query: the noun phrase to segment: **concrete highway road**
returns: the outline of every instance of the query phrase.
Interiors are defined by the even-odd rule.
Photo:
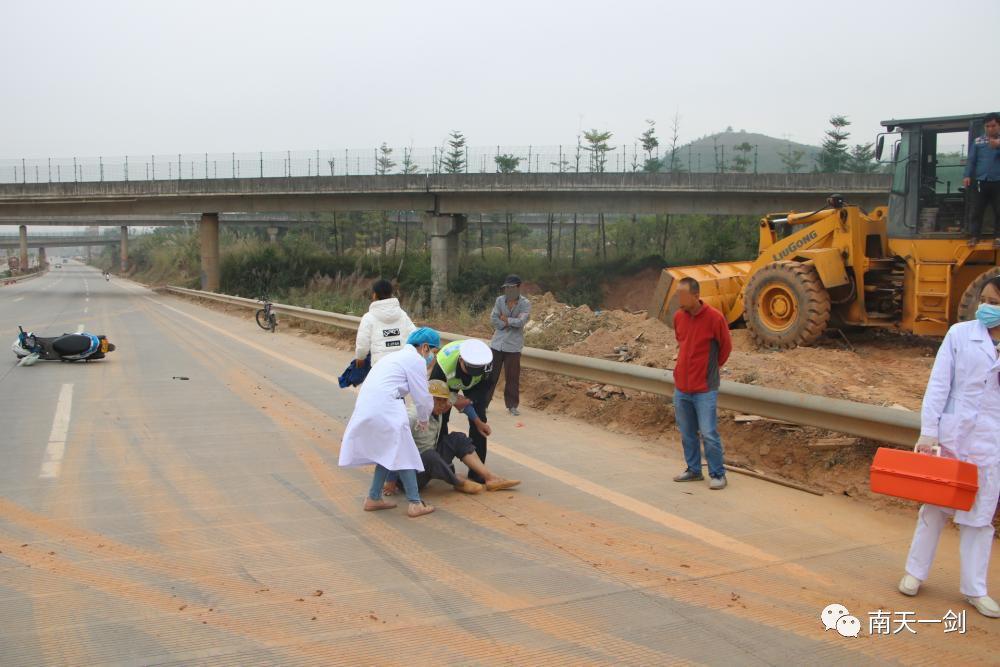
[[[759,665],[962,664],[997,662],[1000,622],[980,617],[958,594],[957,530],[946,531],[932,578],[915,600],[895,591],[916,515],[874,511],[848,498],[815,496],[734,474],[726,491],[668,481],[683,468],[679,445],[668,451],[585,424],[528,410],[519,418],[495,414],[488,464],[502,475],[524,480],[516,490],[467,496],[433,482],[424,495],[439,511],[412,521],[402,508],[372,514],[360,510],[371,472],[337,468],[339,442],[357,394],[335,384],[350,356],[291,333],[261,331],[252,321],[169,297],[74,263],[0,292],[0,344],[12,343],[19,324],[47,336],[78,328],[107,335],[118,349],[100,362],[74,364],[46,362],[20,369],[9,351],[0,374],[0,665],[256,665],[485,664],[658,665],[680,663]],[[859,637],[845,637],[821,622],[823,608],[842,603],[859,621]],[[994,595],[1000,594],[1000,566],[995,554],[991,570]]]

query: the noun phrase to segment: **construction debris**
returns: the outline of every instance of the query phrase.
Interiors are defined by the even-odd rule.
[[[612,397],[619,396],[624,399],[627,398],[625,391],[619,387],[611,385],[594,385],[587,390],[587,396],[599,400],[607,400]]]

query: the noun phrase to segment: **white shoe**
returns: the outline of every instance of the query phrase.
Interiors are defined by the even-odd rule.
[[[967,601],[982,615],[991,618],[1000,618],[1000,605],[989,596],[984,596],[980,597],[966,597]]]
[[[919,588],[922,582],[918,579],[906,573],[899,583],[898,590],[903,594],[909,596],[915,596],[919,593]]]

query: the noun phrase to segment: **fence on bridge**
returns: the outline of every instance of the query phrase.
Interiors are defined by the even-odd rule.
[[[84,157],[0,159],[0,183],[28,183],[179,180],[261,177],[294,177],[415,173],[447,173],[449,147],[394,148],[386,155],[379,148],[239,153],[193,153]],[[621,172],[642,171],[648,158],[659,158],[668,170],[672,159],[669,150],[647,154],[639,144],[610,146],[606,152],[596,155],[585,147],[573,144],[552,146],[511,146],[465,147],[461,153],[462,166],[454,173],[498,173],[498,156],[511,156],[516,162],[516,170],[523,173]],[[757,172],[757,146],[741,155],[743,167],[734,169],[733,150],[720,146],[681,147],[673,154],[675,170],[697,173]],[[811,160],[804,160],[798,173],[809,173],[814,169]]]

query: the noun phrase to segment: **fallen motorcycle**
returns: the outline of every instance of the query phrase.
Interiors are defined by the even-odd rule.
[[[31,332],[26,332],[19,325],[19,333],[11,349],[19,360],[18,366],[29,366],[40,360],[54,360],[71,362],[96,360],[104,358],[106,354],[117,349],[104,335],[96,335],[84,332],[67,334],[55,337],[40,337]]]

